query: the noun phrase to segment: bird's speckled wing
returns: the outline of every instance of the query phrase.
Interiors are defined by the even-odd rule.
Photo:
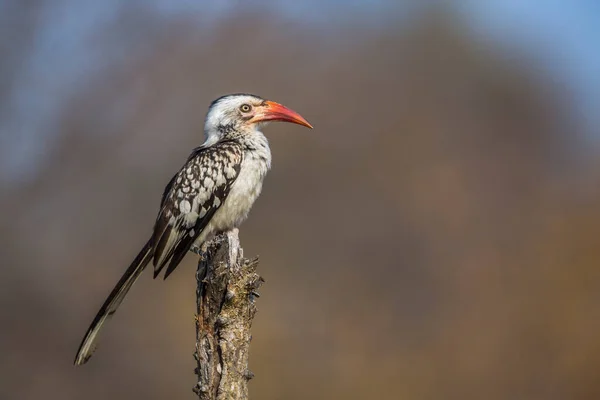
[[[163,195],[160,211],[155,224],[152,240],[154,249],[153,260],[155,278],[166,265],[170,263],[165,273],[165,278],[174,270],[189,250],[195,240],[205,228],[214,214],[225,200],[233,183],[239,174],[243,157],[242,147],[237,142],[223,142],[219,144],[205,148],[199,147],[192,153],[183,167],[172,179],[167,186]]]

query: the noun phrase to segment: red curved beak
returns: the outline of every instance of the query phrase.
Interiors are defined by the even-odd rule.
[[[298,124],[312,129],[313,128],[311,124],[299,114],[292,110],[278,103],[270,101],[265,101],[265,105],[263,106],[261,111],[254,116],[253,122],[282,121]]]

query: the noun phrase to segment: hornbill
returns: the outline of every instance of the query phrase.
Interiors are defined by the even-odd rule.
[[[211,103],[205,121],[204,131],[206,139],[202,145],[194,149],[183,166],[168,183],[164,191],[152,235],[116,285],[98,312],[83,339],[73,364],[78,365],[86,363],[94,351],[99,331],[115,312],[132,286],[151,260],[154,267],[154,279],[165,268],[164,279],[170,275],[189,251],[195,251],[217,234],[236,228],[245,220],[254,202],[260,194],[264,178],[271,165],[271,154],[267,139],[259,129],[270,121],[285,121],[313,128],[302,116],[280,104],[249,94],[231,94],[219,98]]]

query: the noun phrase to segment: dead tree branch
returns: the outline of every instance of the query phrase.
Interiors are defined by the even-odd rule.
[[[205,246],[197,269],[197,293],[196,350],[194,354],[197,361],[197,369],[198,381],[194,390],[201,400],[248,400],[248,382],[254,375],[248,370],[249,348],[251,337],[250,330],[253,318],[256,312],[255,299],[258,295],[256,291],[263,281],[256,271],[258,259],[249,260],[244,258],[237,229],[219,236]]]

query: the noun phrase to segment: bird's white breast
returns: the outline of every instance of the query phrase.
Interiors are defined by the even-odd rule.
[[[239,174],[232,186],[225,200],[202,233],[196,240],[195,243],[198,247],[205,241],[210,239],[214,234],[227,231],[237,227],[246,219],[253,204],[260,194],[262,189],[263,180],[270,167],[271,161],[271,153],[266,139],[260,132],[256,132],[261,136],[252,144],[256,146],[251,150],[245,151],[244,158],[241,165]]]

